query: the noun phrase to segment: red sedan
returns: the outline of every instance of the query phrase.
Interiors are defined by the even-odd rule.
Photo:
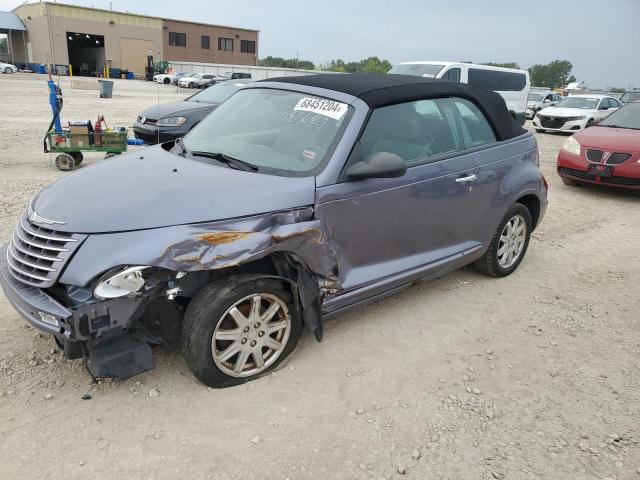
[[[557,170],[564,183],[568,185],[588,184],[598,184],[622,188],[640,190],[640,102],[634,102],[614,112],[596,125],[575,134],[567,139],[558,155],[557,162]]]

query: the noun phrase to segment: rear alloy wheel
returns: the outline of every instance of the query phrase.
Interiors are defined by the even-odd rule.
[[[485,255],[474,263],[477,269],[486,274],[496,277],[504,277],[514,272],[524,258],[529,243],[532,227],[532,219],[528,208],[517,202],[506,213],[495,232]]]
[[[67,153],[62,153],[57,155],[55,160],[55,164],[58,169],[62,171],[72,171],[76,164],[73,156]]]
[[[301,322],[291,294],[284,289],[280,281],[274,279],[237,276],[217,281],[204,288],[190,303],[184,318],[182,339],[183,353],[189,366],[197,378],[210,387],[223,388],[241,384],[271,371],[291,353],[297,344],[301,331]]]

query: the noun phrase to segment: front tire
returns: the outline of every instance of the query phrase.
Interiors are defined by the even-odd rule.
[[[531,214],[527,207],[519,203],[515,203],[507,212],[498,226],[493,236],[489,246],[483,257],[476,261],[473,265],[481,272],[494,277],[506,277],[515,271],[524,258],[529,242],[532,229],[532,219]]]
[[[10,67],[6,67],[4,70],[5,75],[6,74],[10,74],[14,72],[13,71]]]
[[[275,369],[295,348],[301,335],[302,323],[291,293],[284,289],[280,281],[271,278],[240,275],[219,280],[203,288],[190,303],[184,317],[182,336],[182,349],[185,360],[196,377],[207,386],[215,388],[224,388],[238,385],[262,376]]]
[[[163,84],[167,85],[171,83],[171,80],[168,78],[164,78],[163,80]]]

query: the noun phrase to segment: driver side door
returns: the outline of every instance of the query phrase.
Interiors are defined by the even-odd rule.
[[[372,114],[355,150],[351,164],[379,152],[388,152],[398,155],[406,162],[407,172],[400,178],[373,178],[357,181],[344,180],[334,185],[318,188],[316,212],[338,257],[341,290],[339,295],[325,303],[325,311],[334,311],[403,285],[413,280],[460,266],[464,252],[481,248],[480,242],[472,239],[471,230],[476,210],[472,193],[479,173],[473,154],[465,155],[459,115],[451,99],[429,99],[376,109]]]

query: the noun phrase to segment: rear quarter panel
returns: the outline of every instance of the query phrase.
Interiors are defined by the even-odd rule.
[[[538,152],[535,138],[530,132],[519,137],[499,143],[492,147],[474,152],[475,163],[479,169],[479,175],[474,189],[479,209],[476,222],[471,226],[470,233],[472,239],[481,242],[484,246],[488,245],[496,228],[509,208],[519,199],[526,195],[535,195],[538,199],[542,209],[546,204],[546,192],[541,173],[537,165]]]

